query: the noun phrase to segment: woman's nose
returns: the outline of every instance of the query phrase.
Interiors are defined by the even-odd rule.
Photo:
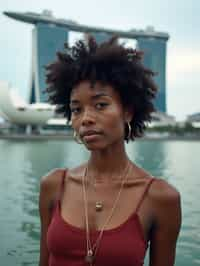
[[[81,121],[83,126],[89,125],[94,123],[95,121],[95,117],[94,113],[90,110],[86,109],[88,110],[85,110],[82,117],[82,121]]]

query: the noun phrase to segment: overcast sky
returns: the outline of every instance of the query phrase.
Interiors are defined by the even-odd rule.
[[[170,0],[166,1],[160,0],[142,0],[138,1],[130,0],[97,0],[72,1],[56,0],[30,1],[24,0],[0,0],[0,58],[1,62],[0,71],[0,80],[5,80],[10,82],[13,87],[17,88],[20,95],[27,99],[30,78],[31,56],[31,35],[32,25],[13,20],[3,15],[2,11],[25,12],[27,11],[40,13],[45,9],[51,10],[54,16],[58,18],[71,19],[79,23],[94,26],[111,28],[123,30],[130,30],[131,28],[144,29],[150,25],[154,27],[156,31],[163,31],[169,33],[170,37],[167,47],[167,109],[168,113],[175,116],[177,120],[182,120],[189,114],[196,112],[200,112],[200,12],[200,0]],[[78,38],[74,34],[72,38]]]

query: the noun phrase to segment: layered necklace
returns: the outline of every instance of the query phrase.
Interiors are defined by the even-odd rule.
[[[128,160],[127,164],[122,174],[120,179],[121,183],[119,191],[113,203],[110,213],[102,227],[100,231],[99,235],[93,245],[92,245],[90,237],[89,225],[88,208],[88,202],[86,190],[86,186],[85,181],[86,181],[86,177],[88,177],[88,164],[86,167],[84,175],[82,181],[83,190],[84,206],[85,215],[86,231],[86,241],[87,247],[85,259],[89,266],[94,266],[96,256],[99,245],[104,232],[106,227],[110,221],[116,208],[118,202],[123,188],[129,172],[131,164],[129,160]],[[102,210],[103,206],[103,205],[102,201],[97,201],[95,205],[96,212]],[[124,177],[124,178],[121,177],[125,176]]]

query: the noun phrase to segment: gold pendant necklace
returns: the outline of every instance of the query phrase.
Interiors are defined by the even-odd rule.
[[[99,201],[97,201],[95,205],[95,209],[97,212],[102,211],[103,207],[103,203]]]
[[[89,264],[90,266],[94,266],[96,256],[99,245],[105,229],[113,215],[114,211],[115,210],[121,194],[123,187],[128,175],[131,165],[129,160],[124,171],[124,178],[122,179],[120,188],[116,198],[115,198],[110,214],[107,218],[100,231],[99,235],[96,240],[94,244],[92,245],[90,238],[89,226],[88,211],[88,205],[86,192],[85,179],[87,175],[88,171],[88,164],[86,167],[85,172],[83,176],[82,182],[83,188],[84,208],[85,212],[86,232],[86,236],[87,250],[85,258],[85,262]],[[97,201],[96,204],[96,209],[100,210],[104,207],[103,206],[102,202]]]
[[[85,261],[90,264],[92,265],[94,260],[94,255],[92,249],[89,249],[87,252],[86,256],[85,257]]]
[[[96,212],[99,212],[103,210],[103,202],[98,200],[95,202],[95,208]],[[93,187],[96,194],[96,184],[94,181],[92,185]]]

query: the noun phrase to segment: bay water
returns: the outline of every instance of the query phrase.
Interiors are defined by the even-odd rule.
[[[18,141],[14,140],[6,140],[0,139],[0,266],[38,266],[39,250],[40,226],[38,208],[39,185],[41,176],[42,176],[54,168],[73,167],[87,160],[89,156],[88,151],[81,145],[79,145],[72,140],[22,140]],[[176,258],[176,266],[195,266],[200,265],[200,209],[199,205],[200,201],[200,142],[196,141],[178,141],[141,140],[126,145],[127,152],[131,160],[148,171],[153,175],[164,179],[171,184],[176,187],[181,194],[182,204],[182,225],[177,245]],[[148,266],[148,253],[144,264]],[[169,213],[169,219],[174,219],[172,218]]]

